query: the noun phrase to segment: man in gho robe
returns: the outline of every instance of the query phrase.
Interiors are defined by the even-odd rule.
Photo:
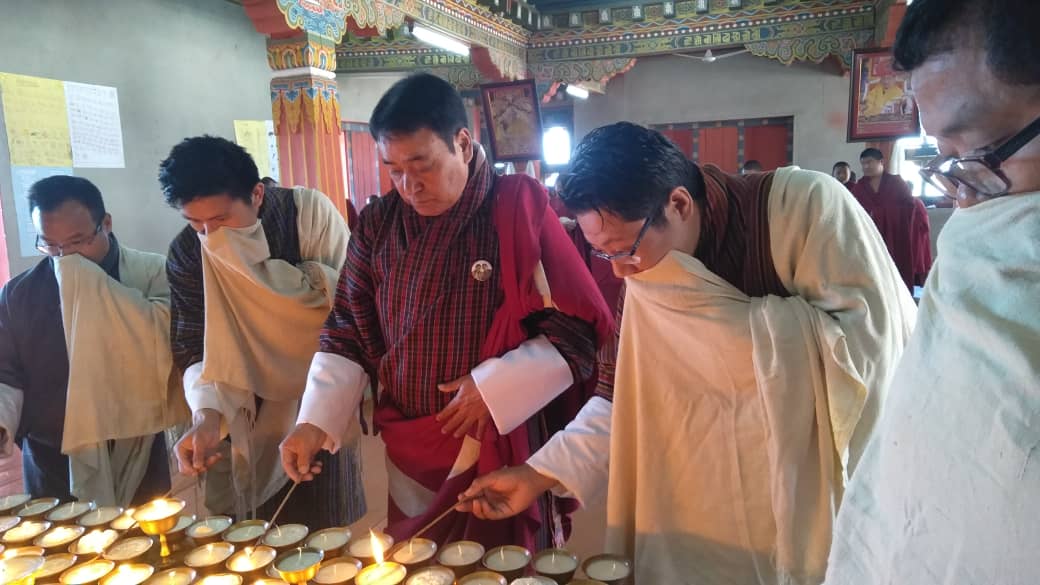
[[[21,445],[25,489],[35,497],[48,496],[122,506],[142,503],[169,491],[170,478],[164,430],[188,418],[182,395],[171,385],[173,370],[168,340],[169,290],[164,273],[165,257],[121,246],[112,231],[113,223],[97,187],[84,178],[57,175],[37,182],[29,190],[29,206],[37,233],[37,246],[46,257],[31,269],[12,279],[0,292],[0,442],[5,453],[13,442]]]
[[[547,489],[588,502],[607,494],[607,549],[634,559],[636,583],[757,584],[818,584],[824,576],[833,517],[842,493],[844,473],[851,473],[881,406],[884,386],[910,332],[915,307],[869,218],[841,185],[824,174],[792,168],[740,176],[692,163],[660,133],[625,122],[596,129],[579,144],[569,170],[559,181],[561,196],[593,247],[625,278],[616,360],[607,351],[599,391],[575,419],[522,466],[498,471],[477,480],[464,496],[477,499],[460,507],[484,518],[506,517],[527,506],[530,500]]]
[[[387,531],[399,540],[409,537],[434,517],[454,507],[457,496],[478,473],[521,462],[542,443],[550,430],[564,427],[595,388],[595,350],[611,329],[610,312],[551,208],[542,185],[524,175],[496,177],[482,147],[472,140],[462,99],[448,83],[432,75],[418,74],[398,82],[380,99],[369,124],[395,189],[363,209],[339,284],[335,304],[321,337],[321,349],[312,364],[297,429],[282,445],[283,463],[294,479],[310,479],[309,462],[320,449],[337,450],[369,383],[380,388],[373,422],[386,444],[390,503]],[[467,537],[490,546],[511,543],[535,547],[564,539],[571,502],[548,498],[530,504],[516,519],[486,522],[465,514],[452,514],[423,535],[442,543]]]
[[[292,430],[311,358],[318,347],[318,336],[332,303],[338,273],[346,256],[349,231],[343,218],[325,195],[312,189],[269,187],[260,181],[255,163],[244,149],[223,138],[205,136],[186,139],[175,147],[161,164],[159,178],[167,203],[178,209],[189,224],[171,243],[167,268],[172,294],[171,339],[175,363],[183,372],[183,390],[193,414],[193,425],[175,447],[181,472],[193,475],[207,471],[206,507],[215,512],[269,518],[292,484],[279,463],[278,444]],[[314,529],[349,524],[364,515],[364,496],[358,473],[358,449],[355,439],[343,437],[346,448],[337,456],[317,460],[327,471],[320,480],[298,489],[279,518],[284,522],[301,522]]]

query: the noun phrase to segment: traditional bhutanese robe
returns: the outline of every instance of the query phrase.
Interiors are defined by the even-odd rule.
[[[542,187],[522,174],[496,179],[479,147],[464,192],[456,205],[439,217],[421,217],[395,191],[363,209],[319,352],[313,365],[299,422],[313,423],[335,437],[358,404],[367,379],[378,381],[381,391],[375,422],[386,443],[390,494],[389,532],[400,539],[411,536],[425,521],[452,507],[475,475],[523,460],[551,426],[561,427],[591,393],[594,382],[596,346],[610,334],[610,313],[551,210]],[[544,535],[552,518],[566,512],[547,500],[511,521],[487,522],[468,515],[452,514],[425,536],[443,542],[465,537],[488,544],[533,543],[535,532]],[[436,386],[472,373],[494,420],[482,437],[455,438],[441,433],[442,424],[433,419],[454,397]]]
[[[852,190],[855,197],[860,202],[876,224],[907,287],[912,291],[914,286],[923,285],[932,264],[929,220],[924,204],[917,198],[913,197],[906,183],[900,177],[883,173],[878,192],[873,191],[869,177],[862,178]]]
[[[706,166],[702,237],[693,257],[673,250],[656,266],[627,278],[614,379],[604,379],[599,393],[565,431],[558,434],[528,462],[540,472],[555,479],[584,502],[608,493],[607,548],[635,559],[635,583],[758,584],[816,584],[823,580],[834,514],[841,497],[843,472],[851,473],[882,404],[883,389],[912,326],[914,306],[869,219],[838,182],[824,175],[792,168],[736,178]]]
[[[918,322],[889,388],[889,399],[863,459],[849,485],[838,516],[826,582],[833,585],[927,585],[978,584],[1025,585],[1040,583],[1037,545],[1040,541],[1040,456],[1040,309],[1040,192],[1003,197],[954,212],[939,235],[937,257],[920,302]]]
[[[22,447],[25,489],[35,497],[52,496],[72,500],[69,457],[62,452],[69,385],[69,356],[62,316],[61,297],[52,258],[45,258],[35,267],[11,280],[0,292],[0,424]],[[171,484],[165,439],[160,432],[145,443],[148,454],[147,466],[131,499],[118,504],[140,503],[166,492]],[[112,280],[120,281],[120,264],[125,254],[143,254],[121,248],[113,235],[109,252],[99,265]],[[106,330],[97,331],[98,342],[105,340]],[[109,352],[121,353],[120,346],[108,347]],[[162,257],[158,256],[160,277]],[[111,323],[109,327],[119,327],[120,323]],[[128,388],[128,400],[133,395]]]
[[[224,459],[208,474],[207,503],[221,513],[270,515],[291,483],[282,470],[276,446],[292,426],[305,383],[310,354],[291,357],[282,350],[266,352],[263,341],[282,328],[302,327],[301,323],[244,322],[236,326],[228,325],[239,308],[251,320],[262,310],[257,303],[269,302],[271,316],[291,311],[297,297],[308,296],[313,303],[331,303],[332,285],[323,293],[319,280],[326,266],[335,278],[345,253],[348,229],[325,196],[309,190],[268,188],[259,213],[259,224],[247,230],[218,230],[206,238],[215,260],[204,260],[201,238],[189,225],[171,244],[167,267],[172,293],[171,342],[176,363],[185,374],[185,392],[193,409],[204,407],[220,410],[227,424],[239,428],[223,446],[235,455]],[[282,521],[304,523],[314,528],[349,524],[364,515],[364,495],[359,475],[357,444],[333,457],[320,456],[325,468],[318,480],[300,486],[281,515]],[[219,301],[205,298],[207,270],[217,287],[225,280],[235,285],[240,298],[220,298],[222,327],[234,327],[235,331],[210,331],[212,344],[220,336],[231,336],[227,351],[237,353],[206,355],[207,304]],[[240,367],[235,364],[282,364],[276,388],[259,388],[273,380],[256,367]],[[282,282],[273,285],[256,281],[266,274],[282,274]],[[312,330],[315,349],[322,316]],[[264,400],[262,393],[290,399]],[[301,209],[300,197],[306,197],[308,211]],[[339,255],[339,260],[318,257],[326,254]],[[241,292],[254,287],[257,294]],[[244,426],[235,424],[244,417]]]

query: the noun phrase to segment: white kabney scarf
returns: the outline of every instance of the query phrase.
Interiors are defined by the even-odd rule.
[[[176,382],[169,340],[170,309],[164,257],[121,247],[119,259],[120,282],[111,278],[96,264],[76,254],[52,259],[61,297],[61,309],[69,362],[69,377],[62,449],[70,458],[71,492],[77,499],[95,501],[100,505],[129,505],[146,471],[152,446],[156,434],[188,419],[188,411]]]
[[[610,448],[607,549],[629,555],[635,560],[637,584],[814,584],[822,581],[830,543],[832,521],[842,494],[844,464],[855,465],[881,402],[882,392],[913,325],[915,307],[871,220],[839,184],[824,175],[790,168],[776,172],[769,200],[770,243],[776,272],[792,297],[749,298],[692,257],[674,251],[653,268],[628,278],[616,373]]]
[[[1026,585],[1040,583],[1040,387],[1040,193],[1007,196],[954,212],[938,238],[938,254],[927,281],[917,326],[891,384],[888,403],[864,458],[851,482],[837,523],[826,583],[838,585],[912,584],[916,585],[979,584]]]
[[[209,235],[200,234],[205,298],[204,361],[185,372],[184,383],[189,405],[215,407],[221,412],[232,441],[230,464],[217,465],[209,474],[207,504],[216,511],[233,512],[242,517],[275,494],[288,480],[280,464],[278,445],[294,425],[312,357],[318,348],[319,334],[332,305],[339,272],[346,258],[349,230],[331,201],[317,190],[294,188],[302,264],[297,266],[272,258],[262,223],[242,229],[222,228]],[[265,403],[258,416],[254,396],[262,398]]]

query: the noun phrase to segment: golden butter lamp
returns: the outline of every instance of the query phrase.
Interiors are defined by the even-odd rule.
[[[274,567],[279,576],[283,580],[291,585],[303,585],[315,577],[324,558],[324,552],[320,549],[308,547],[300,547],[280,554],[274,561]]]
[[[186,502],[180,499],[168,498],[159,498],[139,507],[133,512],[133,518],[138,524],[144,533],[151,536],[158,536],[160,540],[160,559],[159,566],[164,567],[170,564],[170,551],[166,535],[178,525],[180,514],[186,506]]]

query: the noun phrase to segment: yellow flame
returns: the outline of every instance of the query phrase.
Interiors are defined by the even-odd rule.
[[[370,535],[373,558],[375,559],[377,564],[382,564],[384,561],[384,552],[381,540],[375,535],[374,531],[370,531]]]

